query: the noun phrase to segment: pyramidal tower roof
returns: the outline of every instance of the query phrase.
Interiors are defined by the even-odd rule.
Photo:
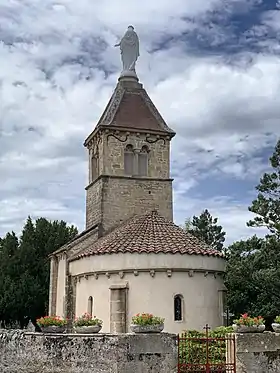
[[[166,134],[172,137],[176,134],[166,123],[148,95],[142,84],[138,83],[138,78],[134,77],[120,77],[117,85],[103,113],[100,118],[94,131],[85,141],[85,146],[91,137],[98,129],[106,127],[123,130],[134,130],[153,133]]]
[[[133,26],[129,26],[126,32],[120,41],[115,47],[120,47],[120,52],[122,63],[122,70],[116,87],[105,109],[94,130],[85,141],[84,145],[87,146],[91,139],[98,130],[105,127],[110,127],[115,129],[131,131],[146,132],[153,134],[166,135],[173,137],[175,133],[166,123],[155,106],[144,88],[139,82],[135,68],[136,63],[140,54],[139,49],[139,40]]]

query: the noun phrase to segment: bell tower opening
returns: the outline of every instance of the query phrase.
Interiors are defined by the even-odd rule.
[[[124,174],[130,176],[132,176],[134,173],[134,165],[135,153],[132,145],[131,144],[127,144],[124,150]]]
[[[138,154],[138,175],[141,176],[147,176],[148,174],[148,154],[149,150],[148,146],[144,145]]]

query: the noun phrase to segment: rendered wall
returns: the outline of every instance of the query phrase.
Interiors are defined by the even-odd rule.
[[[110,332],[110,286],[127,286],[127,331],[129,331],[129,326],[132,316],[138,313],[145,312],[151,313],[165,318],[165,331],[171,333],[179,333],[184,330],[189,329],[202,330],[207,322],[212,328],[223,324],[223,311],[220,296],[224,287],[223,283],[224,259],[204,256],[173,254],[126,254],[94,256],[89,257],[70,263],[70,272],[72,276],[77,276],[76,289],[76,317],[87,311],[88,298],[93,296],[93,314],[104,321],[103,332]],[[174,297],[177,293],[183,296],[183,321],[174,321]]]

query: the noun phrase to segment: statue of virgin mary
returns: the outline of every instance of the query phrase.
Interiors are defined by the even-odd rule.
[[[123,67],[122,76],[129,75],[136,75],[135,68],[136,62],[140,54],[139,53],[139,40],[138,36],[134,30],[134,26],[129,26],[125,34],[119,43],[114,46],[116,47],[120,46],[121,56]]]

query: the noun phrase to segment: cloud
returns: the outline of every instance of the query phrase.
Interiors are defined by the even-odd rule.
[[[268,159],[279,136],[280,111],[278,102],[280,85],[279,40],[278,26],[279,8],[270,8],[261,1],[245,1],[199,0],[194,3],[181,0],[170,1],[162,0],[160,5],[150,1],[123,0],[119,1],[107,0],[94,4],[88,0],[74,1],[28,0],[11,2],[3,0],[0,6],[0,167],[0,235],[11,229],[18,231],[28,215],[59,219],[77,224],[81,231],[84,226],[84,187],[87,182],[87,155],[82,145],[84,140],[94,127],[110,97],[116,83],[120,69],[119,50],[112,48],[130,23],[134,25],[141,41],[141,54],[137,67],[138,75],[152,99],[168,123],[178,134],[172,142],[172,173],[174,177],[174,214],[176,222],[180,224],[189,216],[208,208],[226,226],[229,241],[252,235],[252,231],[245,224],[250,214],[247,209],[254,188],[263,172],[268,169]],[[222,194],[209,197],[206,184],[226,185],[237,181],[241,189],[233,194],[225,189]],[[198,200],[196,190],[201,194]]]
[[[182,198],[177,194],[175,201],[178,207],[175,211],[175,219],[183,225],[185,220],[190,217],[197,215],[197,211],[202,212],[206,206],[213,217],[218,217],[218,224],[221,225],[226,233],[226,239],[225,246],[233,242],[233,241],[245,239],[255,234],[263,236],[269,232],[264,228],[251,228],[247,227],[246,222],[252,219],[253,215],[244,208],[244,204],[227,196],[221,196],[205,200],[184,197]]]

